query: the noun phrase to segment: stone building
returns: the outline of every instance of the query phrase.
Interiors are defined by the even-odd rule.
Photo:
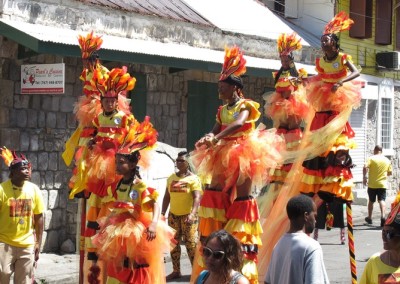
[[[140,121],[147,113],[159,133],[159,140],[174,147],[188,148],[213,125],[215,112],[219,104],[216,86],[224,54],[224,45],[238,45],[246,51],[248,71],[244,81],[245,85],[244,94],[262,104],[262,94],[272,86],[271,72],[279,68],[280,64],[276,50],[276,36],[245,35],[219,28],[193,10],[183,1],[138,1],[54,0],[37,1],[19,0],[6,0],[0,4],[0,144],[25,153],[33,164],[33,181],[40,186],[45,200],[45,218],[44,251],[58,251],[62,243],[68,239],[75,241],[77,231],[78,201],[68,199],[68,181],[72,170],[66,167],[61,157],[65,142],[75,129],[76,123],[73,112],[74,103],[82,93],[82,84],[79,78],[82,68],[77,40],[77,34],[85,34],[93,29],[99,34],[103,35],[104,43],[99,53],[103,64],[109,68],[125,65],[137,81],[134,91],[130,93],[134,114]],[[65,92],[61,94],[21,94],[21,65],[53,64],[63,62],[65,70]],[[303,51],[295,55],[301,63],[299,67],[314,70],[308,63],[313,62],[315,53],[305,39]],[[267,9],[260,6],[271,21],[286,31],[292,31]],[[2,166],[2,181],[7,177],[7,170]],[[166,173],[162,173],[153,180],[165,178]],[[160,184],[158,190],[165,190]]]

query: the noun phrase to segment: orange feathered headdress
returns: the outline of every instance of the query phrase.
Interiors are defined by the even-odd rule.
[[[122,145],[119,149],[117,153],[124,155],[128,155],[145,148],[149,148],[153,146],[157,141],[158,133],[155,129],[150,121],[150,117],[147,115],[142,123],[135,121],[134,125],[130,129]]]
[[[344,11],[342,11],[335,15],[335,17],[325,26],[324,33],[325,34],[335,34],[345,30],[349,30],[351,26],[354,22]]]
[[[288,34],[284,33],[280,34],[280,35],[277,40],[278,51],[281,57],[282,56],[288,55],[293,51],[301,49],[302,47],[301,42],[300,44],[301,39],[294,31],[292,34]]]
[[[105,73],[100,70],[96,69],[93,73],[93,77],[90,83],[91,83],[92,87],[99,91],[101,98],[108,97],[117,98],[119,93],[126,91],[132,90],[135,86],[136,80],[133,76],[132,78],[128,72],[127,74],[127,69],[125,66],[122,68],[115,68],[110,71]]]
[[[395,199],[391,205],[391,211],[388,216],[385,222],[385,225],[392,226],[397,228],[400,229],[400,193],[399,191]]]
[[[224,62],[222,68],[221,75],[219,79],[219,81],[224,81],[229,80],[229,77],[235,77],[240,79],[240,76],[244,74],[246,71],[246,61],[243,55],[243,52],[236,46],[230,48],[226,47],[225,48],[225,53]]]
[[[0,154],[4,161],[7,167],[12,168],[14,168],[18,166],[30,166],[30,163],[25,156],[26,155],[20,154],[20,156],[19,156],[14,152],[16,151],[11,151],[4,146],[0,148],[1,154]]]
[[[78,38],[79,45],[81,49],[82,57],[84,59],[90,58],[93,54],[94,52],[98,51],[101,47],[103,41],[100,36],[94,36],[92,31],[85,36],[79,35]]]

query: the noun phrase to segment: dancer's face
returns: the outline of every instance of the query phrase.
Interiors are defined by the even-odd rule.
[[[232,98],[236,89],[236,86],[229,84],[225,82],[220,81],[219,83],[218,81],[218,87],[219,99],[224,100],[228,100]]]
[[[104,111],[110,113],[108,112],[113,112],[117,107],[117,98],[107,97],[101,99],[101,104]]]
[[[336,50],[335,46],[335,42],[330,35],[323,35],[321,38],[321,47],[324,52],[332,51]]]
[[[128,159],[126,156],[117,154],[116,157],[115,161],[116,163],[116,170],[117,174],[124,176],[130,175],[132,172],[136,167],[136,163],[134,163],[128,160]]]
[[[281,59],[281,64],[284,70],[286,70],[290,69],[290,65],[292,60],[291,60],[289,56],[285,55],[283,55],[279,58]]]

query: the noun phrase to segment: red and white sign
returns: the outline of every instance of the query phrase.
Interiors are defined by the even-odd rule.
[[[65,91],[65,63],[60,63],[58,64],[47,64],[25,65],[21,65],[21,94],[63,94]]]

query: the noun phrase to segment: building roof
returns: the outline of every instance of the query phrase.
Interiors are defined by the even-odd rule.
[[[319,39],[280,17],[275,14],[261,2],[256,0],[182,0],[197,12],[223,31],[255,36],[269,39],[276,40],[281,33],[288,33],[297,32],[302,39],[302,46],[308,46],[319,47],[320,43]]]
[[[124,10],[124,11],[153,16],[181,21],[208,26],[213,26],[210,22],[194,11],[184,2],[180,0],[148,0],[144,1],[138,0],[77,0],[77,1],[105,7],[115,10]]]
[[[164,43],[148,40],[142,40],[106,35],[102,35],[104,42],[99,53],[102,60],[106,60],[127,62],[160,65],[185,69],[194,69],[215,72],[220,72],[224,56],[224,52],[210,49],[193,47],[188,45],[173,43]],[[61,54],[65,56],[80,56],[80,52],[77,38],[79,34],[85,34],[85,32],[48,26],[13,21],[2,19],[0,22],[0,33],[14,41],[38,53]],[[245,56],[247,60],[247,74],[262,77],[271,77],[271,70],[276,70],[280,68],[281,64],[279,60],[267,59]],[[309,73],[314,73],[314,67],[310,65],[297,64],[298,68],[304,67]]]

